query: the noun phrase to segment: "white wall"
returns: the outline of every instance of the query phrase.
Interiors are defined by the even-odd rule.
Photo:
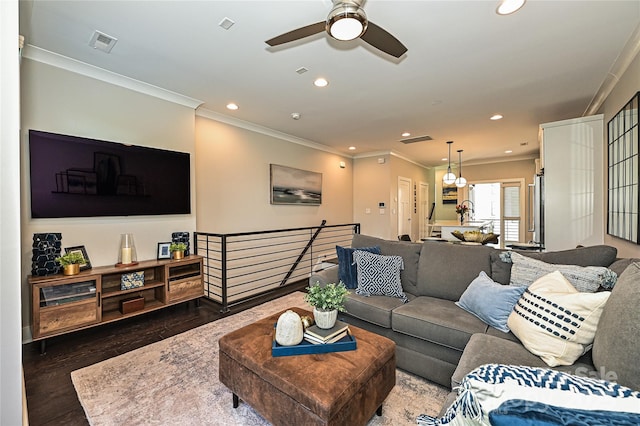
[[[19,202],[20,198],[19,175],[19,128],[20,120],[18,38],[18,1],[0,1],[0,348],[0,425],[18,425],[22,423],[22,411],[23,405],[21,380],[20,289],[20,251],[16,249],[16,242],[20,241],[19,220]]]
[[[84,245],[93,266],[109,265],[117,263],[117,250],[121,233],[133,233],[138,260],[156,258],[157,242],[170,240],[172,231],[195,231],[195,118],[194,109],[33,60],[24,58],[21,71],[22,129],[21,216],[22,230],[22,274],[23,326],[30,323],[29,293],[26,278],[31,272],[32,239],[33,233],[48,232],[62,232],[62,247]],[[192,213],[187,215],[113,217],[56,219],[30,219],[27,134],[30,128],[44,131],[186,152],[191,153],[192,171]]]
[[[382,154],[357,158],[354,162],[354,204],[353,221],[361,223],[361,233],[382,238],[396,240],[398,233],[397,197],[398,191],[398,177],[411,178],[412,186],[422,182],[428,183],[431,191],[430,198],[434,202],[433,189],[433,170],[424,167],[393,154]],[[411,192],[411,234],[415,239],[419,233],[419,219],[413,208],[413,186]],[[384,213],[380,214],[379,203],[385,203]]]
[[[634,95],[640,90],[640,54],[638,54],[625,72],[621,77],[609,96],[607,98],[600,112],[604,113],[604,133],[605,141],[607,141],[607,124],[631,98]],[[640,246],[606,234],[606,227],[604,243],[618,248],[618,257],[633,257],[640,258]],[[606,152],[605,150],[604,161],[604,188],[607,188],[607,179],[608,161]],[[605,202],[603,207],[605,218],[607,217],[607,201],[605,196]]]
[[[319,225],[324,218],[328,225],[352,223],[353,198],[352,163],[349,158],[287,141],[256,126],[252,130],[225,123],[203,116],[196,116],[196,149],[197,209],[197,228],[199,232],[222,233],[245,232],[303,227]],[[322,204],[318,206],[292,205],[270,205],[270,164],[277,164],[322,173]],[[345,162],[346,168],[340,168],[340,162]]]

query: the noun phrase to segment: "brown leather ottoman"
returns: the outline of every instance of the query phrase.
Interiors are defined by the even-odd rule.
[[[275,425],[365,425],[376,412],[380,416],[383,402],[395,384],[395,343],[386,338],[352,326],[350,328],[357,341],[357,349],[352,351],[321,354],[272,357],[271,350],[275,324],[281,312],[223,336],[219,341],[219,380],[233,392],[233,405],[237,408],[239,397]],[[307,311],[297,308],[290,308],[301,315],[312,315]]]

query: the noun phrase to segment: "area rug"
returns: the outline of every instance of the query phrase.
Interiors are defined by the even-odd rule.
[[[227,333],[252,322],[293,306],[311,309],[303,300],[303,293],[297,292],[272,301],[93,365],[71,372],[71,378],[90,425],[122,425],[270,425],[267,421],[244,402],[236,410],[232,406],[232,394],[218,379],[218,339]],[[421,414],[437,415],[448,393],[447,389],[400,370],[396,370],[396,385],[384,403],[382,417],[374,416],[368,424],[372,426],[379,425],[415,425],[417,416]]]

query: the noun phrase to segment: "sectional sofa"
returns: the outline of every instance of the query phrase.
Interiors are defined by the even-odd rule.
[[[640,355],[640,310],[636,309],[640,301],[640,264],[633,263],[640,259],[617,259],[617,249],[602,245],[555,252],[513,252],[489,247],[430,241],[419,243],[385,240],[355,233],[348,254],[353,255],[355,249],[360,248],[387,256],[401,256],[404,268],[399,272],[403,295],[363,295],[352,292],[346,303],[345,321],[357,326],[390,338],[396,343],[397,367],[453,389],[457,386],[465,375],[479,366],[488,363],[512,364],[548,368],[548,364],[539,356],[530,352],[514,334],[496,329],[457,304],[472,282],[484,273],[496,283],[508,285],[512,279],[510,257],[520,256],[554,265],[573,265],[583,267],[606,267],[619,277],[603,309],[593,351],[586,345],[586,352],[570,365],[557,365],[552,368],[560,371],[594,377],[613,374],[624,385],[640,390],[640,367],[637,360]],[[310,284],[337,282],[340,267],[336,266],[313,274],[309,280]],[[456,399],[453,391],[449,400]]]

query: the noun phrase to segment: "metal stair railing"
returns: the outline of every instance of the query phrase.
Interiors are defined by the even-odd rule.
[[[335,262],[335,245],[350,247],[353,234],[360,232],[360,224],[356,223],[333,225],[329,225],[323,220],[320,226],[250,232],[219,234],[198,231],[194,233],[194,253],[203,256],[205,296],[222,305],[221,312],[228,312],[230,306],[252,299],[289,285],[306,281],[315,269]]]

